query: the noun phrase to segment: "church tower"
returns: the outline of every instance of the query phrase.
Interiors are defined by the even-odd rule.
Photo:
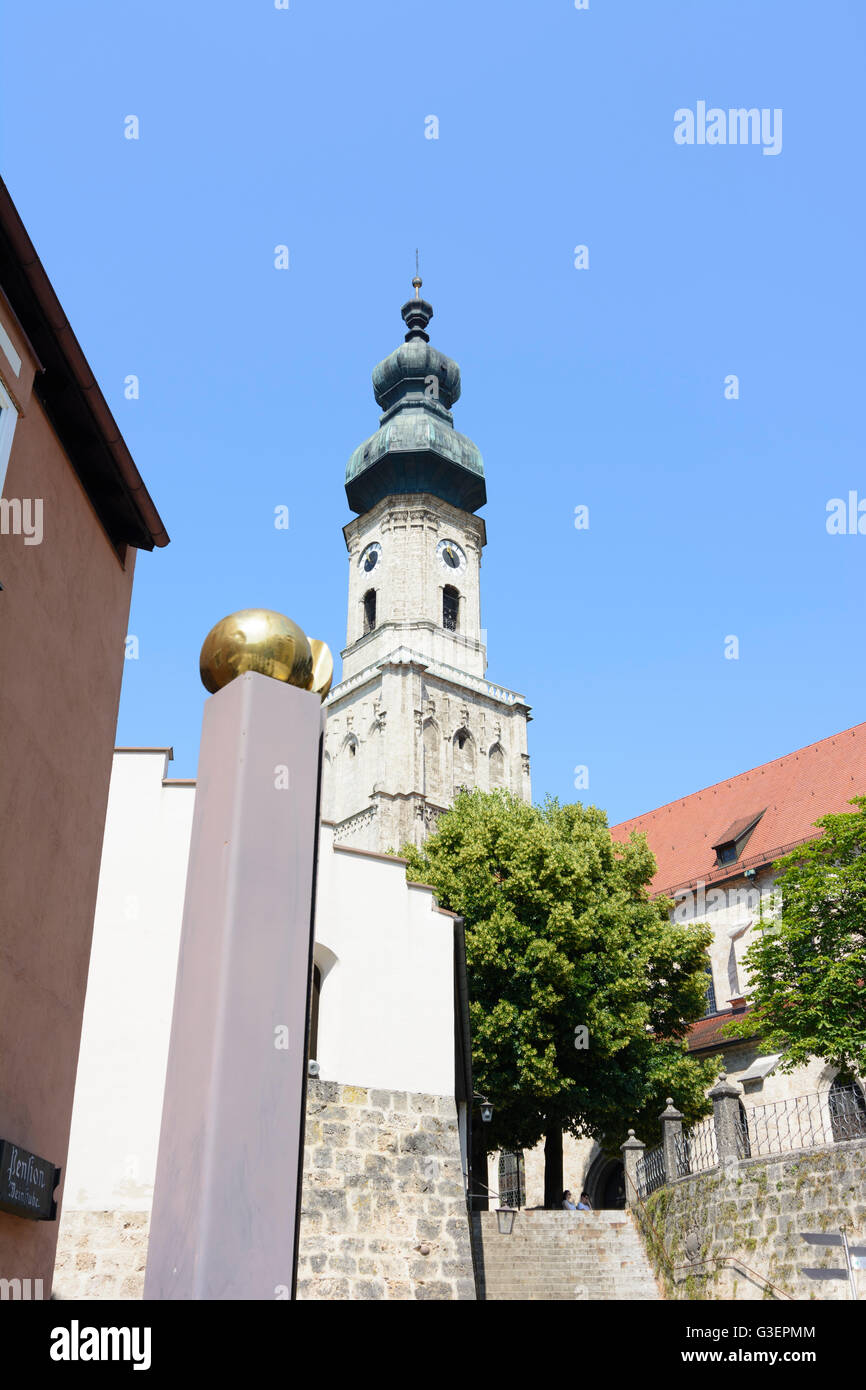
[[[400,310],[407,329],[403,343],[373,370],[374,395],[382,411],[379,429],[353,452],[346,469],[346,492],[350,508],[358,514],[344,529],[349,561],[347,636],[341,681],[327,698],[323,815],[335,824],[335,840],[367,850],[398,850],[406,842],[420,843],[460,788],[505,788],[528,800],[530,785],[527,733],[529,710],[523,696],[489,681],[480,606],[481,553],[486,541],[485,523],[476,513],[487,500],[481,453],[470,439],[454,430],[451,408],[461,391],[459,365],[432,347],[426,330],[433,307],[420,297],[421,278],[415,276],[415,295]]]

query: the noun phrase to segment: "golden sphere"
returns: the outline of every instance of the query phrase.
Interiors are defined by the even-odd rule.
[[[301,628],[285,615],[265,609],[247,609],[229,615],[215,625],[204,640],[200,656],[200,675],[205,688],[213,695],[236,677],[251,670],[305,689],[310,689],[313,681],[313,654],[310,643]]]

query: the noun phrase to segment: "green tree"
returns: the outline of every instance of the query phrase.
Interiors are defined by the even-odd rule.
[[[784,1053],[780,1069],[790,1071],[815,1056],[847,1072],[866,1073],[866,796],[852,799],[855,811],[827,815],[814,822],[824,833],[777,861],[773,908],[760,936],[744,955],[753,1007],[743,1021],[725,1027],[726,1036],[760,1035],[765,1044]]]
[[[494,1103],[494,1122],[485,1135],[488,1149],[530,1148],[546,1136],[546,1199],[558,1198],[556,1164],[563,1130],[597,1139],[613,1153],[632,1125],[647,1142],[658,1133],[658,1114],[670,1094],[689,1119],[708,1112],[704,1092],[714,1067],[687,1056],[684,1041],[689,1024],[705,1011],[707,927],[671,923],[668,900],[649,896],[655,861],[642,835],[621,846],[611,839],[604,811],[578,804],[532,806],[505,792],[460,794],[421,849],[404,847],[409,876],[433,885],[440,905],[462,915],[465,925],[475,1086]]]

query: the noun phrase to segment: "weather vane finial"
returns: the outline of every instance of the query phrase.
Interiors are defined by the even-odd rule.
[[[419,271],[419,253],[416,247],[416,271],[415,276],[412,281],[412,284],[415,289],[415,297],[416,299],[420,298],[419,292],[422,282]]]

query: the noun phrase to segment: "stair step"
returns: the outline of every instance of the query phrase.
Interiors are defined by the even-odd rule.
[[[585,1214],[539,1211],[517,1212],[510,1234],[500,1233],[496,1212],[474,1213],[472,1231],[477,1264],[479,1297],[489,1301],[609,1301],[620,1299],[653,1302],[661,1298],[651,1268],[630,1214],[621,1212]]]

